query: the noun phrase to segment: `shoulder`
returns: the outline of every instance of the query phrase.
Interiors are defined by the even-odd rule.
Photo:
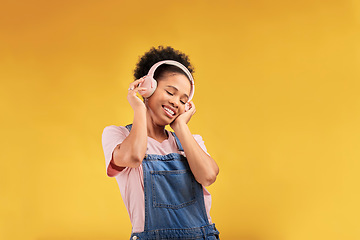
[[[111,125],[107,126],[103,129],[103,131],[102,136],[115,133],[125,134],[128,134],[129,132],[126,127],[122,126]]]
[[[195,134],[193,134],[194,139],[199,143],[200,142],[202,142],[203,144],[204,141],[201,135]]]
[[[129,135],[129,131],[125,128],[127,127],[111,125],[110,126],[106,126],[103,130],[102,135],[102,139],[103,143],[106,142],[110,141],[111,142],[115,140],[119,140],[124,139]]]
[[[203,139],[201,135],[195,134],[193,134],[193,136],[196,141],[199,145],[205,152],[206,153],[209,155],[209,152],[208,154],[207,149],[206,147]]]
[[[104,133],[106,131],[128,131],[126,127],[124,126],[108,125],[110,126],[106,126],[104,129]]]

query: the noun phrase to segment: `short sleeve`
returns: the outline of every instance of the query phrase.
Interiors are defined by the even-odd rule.
[[[128,130],[125,127],[112,125],[104,128],[102,135],[102,145],[104,153],[106,166],[107,175],[110,177],[113,177],[120,173],[120,171],[113,168],[110,164],[114,150],[117,145],[122,143],[123,141],[129,134]]]
[[[210,154],[208,153],[203,140],[201,136],[199,135],[193,135],[194,138],[199,145],[203,150],[203,151],[209,155],[210,157]]]

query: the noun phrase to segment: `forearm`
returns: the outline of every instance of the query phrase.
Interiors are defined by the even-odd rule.
[[[201,184],[205,186],[209,186],[215,181],[217,176],[219,172],[219,169],[214,159],[211,157],[201,148],[192,135],[187,125],[185,124],[178,124],[174,130],[180,141],[184,149],[191,170],[194,175],[196,180]]]
[[[116,157],[114,158],[115,164],[121,166],[138,167],[141,163],[146,153],[147,145],[147,135],[146,114],[146,110],[140,110],[134,112],[134,117],[131,131],[127,138],[118,146],[114,154]]]

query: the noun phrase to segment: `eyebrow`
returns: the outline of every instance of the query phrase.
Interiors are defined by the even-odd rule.
[[[176,90],[177,92],[178,90],[175,86],[169,85],[168,85],[165,87],[170,87]],[[188,95],[184,93],[184,96],[188,98],[190,97]]]

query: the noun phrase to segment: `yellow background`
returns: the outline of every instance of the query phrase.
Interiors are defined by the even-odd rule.
[[[221,239],[252,240],[360,240],[360,107],[360,4],[358,0],[240,1],[189,1],[108,1],[51,1],[47,0],[3,1],[0,8],[1,149],[0,154],[0,239],[45,240],[112,240],[129,238],[131,227],[116,181],[106,176],[101,136],[104,127],[110,125],[124,125],[132,121],[132,111],[126,99],[128,84],[133,80],[132,73],[139,56],[153,46],[169,45],[188,54],[195,67],[196,94],[193,100],[198,110],[189,124],[192,132],[202,135],[209,152],[219,164],[220,172],[217,180],[209,189],[213,197],[211,215],[221,233]]]

